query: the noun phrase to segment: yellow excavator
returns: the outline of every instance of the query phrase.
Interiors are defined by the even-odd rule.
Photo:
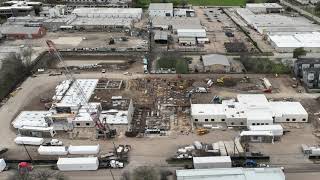
[[[208,132],[210,131],[204,128],[198,128],[196,131],[197,135],[201,135],[199,136],[204,135],[210,133]]]

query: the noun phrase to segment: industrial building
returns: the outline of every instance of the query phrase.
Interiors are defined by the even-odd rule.
[[[209,55],[205,55],[201,56],[203,64],[204,70],[204,72],[216,72],[225,73],[230,72],[230,63],[228,59],[225,55],[213,54],[207,54]]]
[[[178,39],[180,45],[196,45],[197,43],[200,44],[204,44],[209,42],[209,40],[206,36],[206,30],[204,29],[177,29],[177,33]]]
[[[154,32],[154,41],[159,44],[167,44],[168,42],[168,32],[164,31],[161,31],[157,30],[155,31]]]
[[[173,16],[173,4],[171,3],[150,3],[148,10],[149,14],[150,17],[152,18],[158,16]]]
[[[136,20],[140,20],[142,16],[142,9],[140,8],[77,8],[73,10],[72,14],[76,15],[78,17],[99,18],[128,18]]]
[[[20,25],[7,25],[5,26],[1,26],[0,29],[1,34],[8,39],[34,39],[43,37],[46,33],[46,29],[44,27],[38,26],[39,27]]]
[[[5,6],[0,7],[0,16],[7,17],[7,18],[13,16],[21,16],[34,15],[38,15],[41,10],[42,4],[41,2],[22,1],[7,1],[2,4]]]
[[[176,172],[177,180],[200,180],[207,179],[232,180],[285,180],[285,176],[281,168],[216,168],[212,169],[194,169],[180,170],[176,170]]]
[[[254,13],[258,14],[259,13],[265,13],[263,14],[270,13],[280,13],[284,10],[282,6],[276,3],[247,3],[245,7]]]
[[[319,79],[320,75],[320,59],[318,58],[299,57],[298,60],[295,61],[294,66],[294,73],[297,78],[300,78],[308,90],[315,89],[315,90],[320,88],[320,83]]]
[[[203,29],[199,19],[195,17],[155,17],[151,19],[153,29],[169,29],[176,33],[177,29]]]
[[[220,122],[225,122],[229,126],[246,126],[248,127],[252,125],[271,125],[275,123],[290,122],[308,122],[308,114],[301,104],[298,102],[269,102],[263,94],[238,94],[237,97],[237,101],[233,100],[223,100],[221,104],[191,104],[191,113],[192,119],[194,123],[209,124]]]

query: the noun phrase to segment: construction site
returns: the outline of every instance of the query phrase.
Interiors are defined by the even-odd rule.
[[[124,172],[142,166],[167,168],[172,173],[169,179],[199,179],[203,176],[214,179],[232,172],[244,177],[256,174],[256,179],[283,179],[296,180],[303,174],[319,173],[320,139],[320,101],[318,92],[311,93],[310,89],[318,87],[318,36],[319,26],[302,16],[286,11],[282,5],[273,3],[251,4],[244,7],[211,7],[201,6],[173,7],[173,3],[151,3],[146,12],[142,8],[80,7],[58,6],[43,8],[39,16],[11,16],[0,28],[3,38],[1,44],[0,61],[8,61],[8,54],[15,53],[22,62],[31,64],[29,71],[0,102],[1,148],[0,171],[7,179],[16,169],[21,174],[36,172],[41,169],[64,173],[72,179],[85,179],[96,176],[102,176],[109,180],[122,179]],[[292,52],[303,44],[307,52],[307,57],[292,58]],[[10,28],[29,31],[31,27],[38,27],[38,34],[11,33]],[[178,64],[182,62],[186,71],[181,72]],[[30,59],[23,56],[30,47]]]

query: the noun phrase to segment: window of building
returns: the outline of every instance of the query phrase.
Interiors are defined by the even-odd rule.
[[[211,119],[211,121],[216,121],[213,119]]]
[[[257,125],[260,125],[260,123],[257,123]]]
[[[90,123],[86,123],[86,126],[90,126]]]
[[[289,117],[288,119],[287,117],[286,121],[290,121]]]
[[[244,125],[244,123],[242,122],[240,122],[240,125]]]
[[[303,120],[302,118],[302,121],[306,121],[305,117]]]
[[[226,119],[221,119],[222,122],[226,121],[224,120]]]
[[[252,123],[252,125],[255,125],[255,123]]]
[[[206,123],[208,120],[209,119],[205,119]]]
[[[269,123],[266,123],[266,125],[269,125]]]
[[[231,122],[231,125],[234,125],[234,122]]]
[[[264,123],[261,123],[261,125],[264,125]]]
[[[295,117],[294,119],[293,117],[292,121],[296,121]]]
[[[199,119],[195,119],[196,123],[198,120]]]
[[[76,123],[76,126],[80,126],[80,123]]]

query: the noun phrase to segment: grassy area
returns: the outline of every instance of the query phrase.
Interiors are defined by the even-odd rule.
[[[162,57],[157,61],[157,68],[160,69],[160,68],[165,69],[175,69],[178,74],[184,74],[188,73],[188,59],[177,55],[166,55]]]
[[[249,73],[268,74],[289,74],[291,71],[289,67],[284,65],[281,63],[277,63],[268,59],[269,58],[260,58],[246,57],[242,57],[238,59],[244,66]]]

